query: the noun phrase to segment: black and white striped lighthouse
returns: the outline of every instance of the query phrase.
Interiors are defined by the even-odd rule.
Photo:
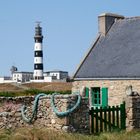
[[[43,74],[43,48],[42,44],[43,40],[42,29],[42,27],[40,27],[40,22],[37,22],[37,24],[35,28],[35,34],[34,38],[35,42],[34,51],[34,73],[33,77],[34,75],[34,80],[40,80],[44,79]]]

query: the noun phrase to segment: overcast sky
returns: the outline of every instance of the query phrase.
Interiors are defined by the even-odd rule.
[[[41,21],[41,25],[43,29],[43,34],[44,38],[43,42],[44,58],[44,71],[53,70],[61,70],[68,71],[72,75],[76,69],[76,68],[96,37],[98,32],[98,16],[102,13],[107,12],[116,13],[127,17],[136,16],[140,16],[140,0],[77,0],[1,0],[0,3],[0,76],[10,75],[10,69],[12,65],[17,66],[19,71],[33,71],[34,41],[34,30],[36,21]]]

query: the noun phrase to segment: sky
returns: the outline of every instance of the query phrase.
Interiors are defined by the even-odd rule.
[[[140,16],[140,0],[0,0],[0,76],[10,76],[10,69],[12,65],[16,66],[18,69],[18,71],[28,71],[33,72],[34,64],[34,29],[36,25],[35,21],[41,21],[41,25],[44,38],[43,41],[43,51],[44,71],[57,70],[68,71],[71,77],[73,75],[84,56],[91,46],[95,39],[98,33],[98,16],[102,13],[108,12],[111,13],[115,13],[126,16],[124,17]]]

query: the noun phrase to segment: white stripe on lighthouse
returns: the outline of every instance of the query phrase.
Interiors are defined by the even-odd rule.
[[[34,51],[35,50],[42,50],[43,48],[42,47],[42,43],[35,43]]]

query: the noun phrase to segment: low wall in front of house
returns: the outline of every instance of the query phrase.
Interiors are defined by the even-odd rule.
[[[118,105],[122,103],[123,102],[126,95],[125,91],[127,86],[132,85],[134,91],[138,91],[136,92],[140,93],[140,80],[89,80],[87,81],[74,81],[73,83],[72,90],[73,92],[78,91],[83,92],[84,87],[98,87],[102,88],[103,87],[107,87],[108,89],[108,101],[109,105],[113,106],[114,105]]]
[[[44,127],[52,129],[61,130],[66,131],[89,132],[89,116],[88,111],[89,113],[88,103],[88,99],[83,97],[82,98],[80,105],[75,111],[67,116],[62,117],[58,117],[53,110],[51,106],[51,95],[47,95],[49,96],[42,97],[40,98],[38,108],[37,118],[30,124],[25,122],[22,117],[21,112],[21,108],[24,104],[25,105],[27,106],[27,110],[26,115],[27,116],[31,117],[32,108],[34,99],[34,97],[13,97],[15,98],[7,97],[1,97],[0,100],[0,129],[12,129],[20,127],[34,127],[32,126],[40,127]],[[55,98],[55,104],[59,111],[65,111],[69,108],[73,106],[74,106],[77,101],[77,95],[71,94],[73,95],[56,95]]]
[[[140,96],[126,96],[125,100],[126,106],[126,127],[127,131],[135,130],[136,129],[140,129]]]
[[[37,127],[41,128],[45,127],[50,129],[54,129],[59,131],[74,132],[89,133],[91,128],[90,128],[89,107],[89,101],[86,97],[82,97],[82,99],[79,107],[72,113],[67,116],[61,117],[57,116],[53,110],[51,104],[51,95],[47,95],[49,96],[42,97],[40,98],[38,106],[38,111],[37,116],[33,121],[32,123],[28,123],[23,120],[21,113],[21,109],[23,105],[27,105],[27,109],[26,116],[31,117],[32,108],[34,101],[34,97],[13,97],[15,98],[7,97],[0,97],[0,129],[13,129],[23,127]],[[137,95],[133,96],[129,96],[125,94],[124,96],[124,100],[126,105],[126,127],[127,131],[130,131],[136,129],[140,129],[140,96]],[[59,111],[66,111],[70,106],[74,106],[77,101],[77,95],[71,94],[73,95],[56,95],[55,98],[55,104]]]

